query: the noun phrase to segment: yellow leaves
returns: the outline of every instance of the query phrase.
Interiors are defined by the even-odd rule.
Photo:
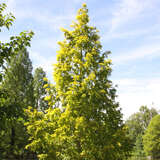
[[[104,66],[106,64],[102,63],[99,63],[100,66]]]
[[[87,152],[83,150],[80,154],[81,157],[85,157],[86,153]]]
[[[46,90],[48,93],[51,89],[50,88],[46,88]]]
[[[63,32],[68,32],[68,30],[64,28],[61,27],[60,30]]]
[[[74,81],[76,81],[80,79],[80,76],[78,75],[74,75],[73,78]]]
[[[91,53],[87,53],[85,59],[86,61],[91,62],[93,58],[93,57]]]
[[[108,59],[104,61],[106,65],[107,64],[111,64],[112,62],[112,60],[110,59]]]
[[[42,87],[45,88],[46,88],[50,85],[46,84]]]
[[[117,142],[117,144],[120,148],[121,147],[121,143],[119,142]]]
[[[78,14],[77,14],[76,18],[78,21],[80,25],[81,25],[85,24],[89,22],[89,18],[87,12],[88,14],[88,9],[86,8],[86,4],[84,4],[82,8],[78,10]]]
[[[86,96],[86,94],[82,94],[82,98],[85,98]]]
[[[66,40],[57,42],[58,44],[61,48],[61,49],[65,47],[66,45]]]
[[[76,120],[76,124],[75,128],[78,129],[82,129],[85,125],[85,118],[81,116],[82,117],[77,117]]]
[[[96,76],[94,72],[90,72],[92,73],[89,75],[90,80],[95,80]]]
[[[47,113],[46,118],[50,120],[54,123],[58,120],[61,114],[61,110],[58,108],[56,108],[52,109],[54,108],[49,108]]]
[[[82,16],[78,15],[77,14],[76,19],[81,19],[81,17]]]
[[[68,31],[67,29],[61,28],[61,31],[64,32],[64,35],[67,40],[72,40],[73,39],[72,34],[73,36],[72,31]]]
[[[91,72],[88,77],[85,78],[82,84],[85,85],[85,83],[91,82],[90,81],[94,81],[96,77],[95,73],[94,72]],[[84,84],[83,83],[84,83]]]
[[[89,37],[86,35],[80,35],[82,36],[78,36],[75,40],[76,40],[76,44],[78,47],[82,47],[82,43],[83,45],[89,42]]]
[[[49,106],[53,106],[53,102],[49,101],[48,104]]]
[[[39,154],[38,157],[40,160],[46,160],[48,156],[47,154]]]
[[[45,77],[42,79],[46,82],[48,82],[48,79]]]
[[[83,3],[82,6],[84,8],[88,7],[87,6],[86,3]]]
[[[110,59],[106,59],[108,60],[104,60],[104,62],[99,63],[99,64],[101,68],[100,67],[101,70],[106,69],[108,69],[106,70],[110,69],[110,65],[112,62],[112,60]]]
[[[62,67],[63,72],[64,71],[67,71],[71,69],[71,66],[69,64],[65,63],[64,63]]]
[[[76,58],[72,61],[76,64],[80,64],[78,65],[83,66],[83,62],[78,58]]]
[[[85,83],[89,83],[91,81],[95,81],[96,80],[96,76],[94,72],[91,72],[88,77],[85,78],[82,84],[84,85],[85,85]],[[84,83],[84,84],[83,84],[83,83]]]
[[[107,92],[103,89],[104,90],[100,90],[100,91],[102,94]]]
[[[51,96],[46,96],[44,99],[44,100],[49,101],[51,100]]]

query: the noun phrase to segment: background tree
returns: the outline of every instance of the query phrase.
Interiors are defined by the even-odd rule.
[[[144,136],[143,137],[144,149],[147,155],[151,156],[154,159],[152,160],[156,160],[160,159],[160,115],[156,115],[151,121],[146,131]]]
[[[32,30],[31,32],[21,32],[19,36],[14,36],[10,37],[10,42],[4,43],[0,41],[0,65],[1,69],[0,76],[0,82],[2,79],[2,71],[4,64],[4,62],[8,61],[12,55],[16,54],[18,51],[27,46],[30,46],[30,42],[33,35],[33,34]],[[0,33],[2,30],[1,28],[6,27],[8,29],[9,29],[13,22],[15,18],[11,13],[7,14],[3,14],[6,8],[6,4],[5,3],[1,3],[0,6]]]
[[[157,112],[156,109],[152,108],[150,109],[146,106],[141,106],[139,110],[139,112],[135,113],[129,117],[129,118],[126,122],[126,124],[128,128],[129,133],[129,137],[130,137],[133,145],[133,147],[134,145],[132,154],[135,159],[138,159],[140,157],[146,156],[143,148],[143,140],[142,138],[147,127],[153,117],[158,114],[158,110]]]
[[[14,36],[10,37],[10,41],[6,43],[0,41],[0,84],[2,81],[5,70],[5,64],[10,60],[12,56],[17,54],[19,51],[27,46],[30,46],[30,42],[33,35],[33,34],[32,30],[31,32],[21,32],[19,36]],[[10,110],[10,106],[9,108],[10,102],[9,98],[10,96],[10,92],[6,92],[5,88],[0,85],[0,130],[1,132],[4,128],[4,126],[7,126],[5,122],[7,122],[7,117],[11,116],[9,115],[15,112],[13,111],[15,110]],[[5,28],[10,29],[10,28],[13,23],[15,18],[11,13],[7,14],[4,14],[6,8],[6,4],[4,3],[0,3],[0,32],[2,32],[2,29]],[[2,142],[1,140],[1,145],[4,141],[4,138]]]
[[[127,156],[130,149],[128,143],[126,146],[127,139],[122,121],[122,115],[118,104],[115,100],[116,94],[116,90],[113,86],[111,81],[108,79],[111,73],[111,61],[108,57],[109,52],[102,53],[102,47],[100,43],[96,28],[88,25],[89,21],[88,11],[85,4],[79,11],[76,18],[78,22],[72,25],[73,31],[63,30],[65,38],[64,42],[59,42],[60,48],[57,57],[57,64],[55,65],[54,72],[55,88],[58,99],[60,102],[60,106],[48,109],[47,114],[39,113],[35,110],[34,112],[27,110],[30,119],[30,123],[28,123],[28,132],[31,136],[31,143],[27,146],[38,153],[40,159],[54,159],[65,160],[63,159],[71,160],[75,159],[80,160],[86,160],[90,159],[95,160],[99,159],[101,160],[108,159],[112,160],[119,159],[123,159]],[[51,97],[50,95],[47,97],[50,102]]]
[[[35,106],[38,110],[43,111],[48,108],[48,102],[44,100],[45,96],[47,96],[47,93],[45,88],[43,87],[47,84],[49,84],[45,81],[44,80],[45,76],[46,78],[46,74],[40,66],[39,68],[37,68],[35,69],[34,78],[34,92],[35,102]]]
[[[29,58],[29,54],[26,49],[24,49],[17,54],[13,56],[12,57],[10,61],[7,65],[7,70],[6,68],[4,79],[1,85],[1,90],[2,90],[6,93],[6,97],[2,98],[1,99],[1,103],[3,103],[1,107],[5,113],[4,118],[5,116],[5,123],[4,123],[0,132],[0,140],[1,138],[0,148],[3,152],[1,159],[2,158],[9,155],[8,159],[13,158],[18,159],[22,159],[21,155],[23,155],[24,151],[24,146],[27,144],[28,140],[27,141],[28,135],[26,134],[26,130],[24,126],[24,122],[26,121],[26,118],[24,114],[24,109],[31,105],[32,106],[34,106],[33,84],[32,68],[32,64],[30,59]]]
[[[24,107],[25,108],[29,106],[34,106],[33,86],[33,79],[32,72],[33,66],[32,68],[32,63],[29,57],[29,54],[26,49],[24,49],[20,51],[19,52],[17,55],[13,56],[9,63],[7,64],[7,68],[5,72],[4,81],[2,82],[2,86],[12,94],[16,103],[18,102],[19,105]]]

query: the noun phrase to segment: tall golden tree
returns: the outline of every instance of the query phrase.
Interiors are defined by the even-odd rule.
[[[118,104],[115,100],[116,94],[116,90],[113,86],[111,81],[107,78],[111,75],[111,61],[108,57],[109,52],[102,53],[102,47],[100,43],[96,28],[88,25],[89,21],[88,10],[85,3],[82,8],[78,10],[77,22],[70,26],[74,29],[70,31],[63,29],[65,40],[59,43],[60,47],[57,57],[57,63],[54,69],[54,74],[56,99],[60,101],[59,107],[50,108],[46,114],[39,113],[35,111],[33,112],[28,110],[31,122],[32,123],[28,123],[28,131],[31,135],[32,142],[28,147],[37,152],[41,159],[74,160],[72,159],[81,160],[110,160],[123,159],[128,154],[129,148],[127,141],[127,137],[125,137],[125,130],[122,123],[122,115]],[[48,95],[49,102],[54,100]]]

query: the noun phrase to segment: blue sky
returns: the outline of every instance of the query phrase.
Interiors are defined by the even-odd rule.
[[[69,28],[69,26],[75,18],[77,10],[81,7],[84,2],[87,4],[89,10],[90,24],[97,27],[100,32],[101,40],[104,52],[109,49],[112,53],[110,57],[113,63],[112,67],[113,69],[112,75],[110,78],[113,82],[113,83],[118,85],[117,92],[121,108],[125,118],[137,111],[141,105],[148,105],[148,107],[154,107],[160,110],[160,97],[159,99],[160,91],[160,39],[160,0],[89,0],[14,0],[1,0],[2,2],[6,2],[8,6],[8,11],[10,11],[16,16],[16,20],[9,33],[5,28],[1,34],[1,40],[5,41],[8,40],[10,35],[14,35],[24,30],[34,30],[35,35],[32,41],[32,46],[28,49],[33,63],[34,68],[39,66],[43,67],[50,79],[52,79],[52,73],[53,69],[52,64],[56,63],[56,50],[58,50],[57,41],[63,40],[63,34],[60,30],[60,27]]]

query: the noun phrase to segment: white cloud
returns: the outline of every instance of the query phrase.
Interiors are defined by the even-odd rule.
[[[41,39],[38,37],[37,36],[34,42],[35,42],[35,47],[37,43],[38,45],[39,46],[43,49],[50,50],[50,53],[54,53],[52,52],[56,53],[56,50],[60,49],[59,48],[58,41],[64,40],[63,39],[63,37],[61,36],[52,37],[48,36],[45,36],[45,37]],[[34,48],[34,45],[33,46]]]
[[[74,18],[75,12],[72,7],[67,14],[58,15],[53,11],[51,14],[48,10],[44,10],[44,12],[43,13],[35,7],[29,6],[31,7],[24,8],[20,7],[19,3],[20,5],[21,0],[7,0],[6,2],[7,6],[7,10],[12,13],[13,13],[17,20],[22,19],[27,19],[34,20],[36,24],[37,22],[41,25],[46,25],[46,26],[54,31],[60,30],[58,29],[61,27],[65,27],[69,21],[71,23]],[[25,1],[28,2],[29,4],[29,1]]]
[[[120,39],[135,38],[145,36],[152,38],[152,37],[154,38],[152,34],[156,31],[157,32],[159,30],[160,26],[160,24],[156,24],[146,28],[138,29],[134,28],[136,29],[132,30],[134,29],[130,30],[122,31],[106,32],[106,33],[102,35],[102,41],[109,41],[113,39]]]
[[[42,56],[40,53],[29,50],[30,56],[32,60],[34,69],[38,67],[42,67],[46,73],[50,76],[51,76],[51,75],[53,71],[53,64],[57,63],[56,62],[56,56],[49,57],[45,56]],[[48,79],[52,79],[52,77],[48,77],[50,78]]]
[[[119,56],[117,56],[113,57],[113,63],[116,65],[123,64],[121,63],[127,62],[129,61],[138,59],[143,58],[147,56],[151,56],[152,54],[152,57],[159,56],[160,54],[160,48],[159,44],[144,44],[146,45],[137,48],[133,50],[132,51],[125,54],[120,53]]]
[[[114,80],[113,82],[116,84],[118,84],[118,90],[117,88],[118,94],[118,100],[120,103],[121,108],[122,106],[122,111],[124,115],[124,119],[128,118],[130,115],[138,111],[140,106],[145,105],[146,105],[150,108],[153,107],[157,109],[158,110],[160,110],[160,101],[159,97],[160,89],[160,77],[156,78],[142,79],[122,79]]]
[[[58,29],[61,27],[65,27],[68,22],[72,22],[71,21],[73,18],[73,14],[61,15],[59,15],[48,13],[47,12],[42,14],[41,12],[30,10],[22,11],[24,10],[18,10],[15,15],[17,19],[27,19],[25,18],[32,20],[33,20],[39,23],[39,24],[46,25],[48,28],[53,30],[54,31],[60,30]]]
[[[146,36],[150,36],[158,32],[160,27],[160,23],[159,19],[160,19],[158,6],[160,5],[160,1],[158,0],[115,0],[112,6],[106,10],[106,8],[102,8],[100,12],[104,11],[103,12],[103,17],[106,13],[106,16],[109,18],[102,21],[102,19],[98,24],[99,26],[103,26],[103,28],[108,29],[103,33],[102,38],[103,42],[107,42],[111,40],[120,39],[127,39],[127,38],[131,39],[139,37],[140,38]]]
[[[20,0],[2,0],[3,3],[6,3],[7,6],[6,11],[9,12],[11,12],[15,17],[15,13],[16,13],[18,9],[17,8],[18,3],[22,1]]]
[[[111,27],[110,32],[112,32],[116,30],[119,27],[126,24],[127,22],[132,20],[133,22],[136,19],[140,18],[141,15],[142,17],[143,12],[147,10],[146,9],[150,8],[154,4],[154,0],[136,0],[119,0],[117,3],[115,8],[113,9],[112,14],[113,16],[111,22]]]

